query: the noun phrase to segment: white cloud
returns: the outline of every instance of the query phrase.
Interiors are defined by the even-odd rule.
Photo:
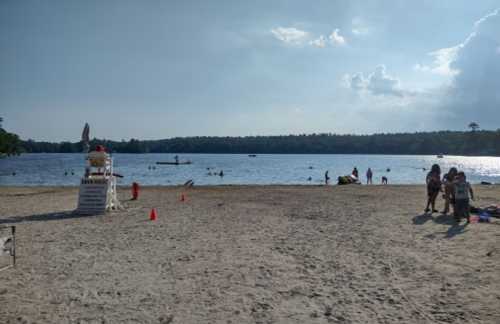
[[[333,31],[328,38],[322,34],[317,38],[312,39],[313,37],[309,32],[292,27],[288,28],[281,27],[277,27],[270,31],[275,38],[285,43],[292,45],[302,45],[307,44],[319,48],[326,48],[329,44],[336,45],[346,45],[346,40],[344,36],[340,35],[340,31],[338,28]]]
[[[402,130],[415,129],[423,130],[436,129],[464,129],[472,120],[477,122],[485,129],[498,129],[500,124],[500,116],[499,112],[500,102],[500,10],[496,10],[476,21],[470,34],[458,45],[447,47],[434,51],[430,54],[434,60],[432,64],[417,64],[413,67],[415,70],[446,75],[447,79],[438,87],[415,91],[402,87],[398,79],[389,75],[384,66],[379,66],[370,74],[357,73],[344,76],[345,84],[354,92],[360,95],[352,99],[352,108],[356,115],[369,114],[376,111],[379,118],[387,120],[389,124],[397,124]]]
[[[337,28],[330,34],[329,38],[332,43],[336,45],[343,45],[347,42],[346,41],[344,37],[340,35],[340,30]]]
[[[351,32],[356,36],[364,36],[369,34],[370,32],[370,28],[369,28],[361,17],[354,17],[352,20],[351,25],[352,27]]]
[[[323,35],[319,35],[321,36],[317,39],[311,41],[310,44],[311,45],[320,48],[325,48],[326,46],[326,37]]]
[[[275,38],[288,44],[299,45],[304,43],[309,37],[309,33],[305,31],[292,27],[288,28],[280,27],[276,27],[278,28],[271,29],[271,33],[273,34]]]
[[[429,66],[425,65],[423,65],[418,63],[414,65],[413,68],[416,71],[428,72],[432,69]]]
[[[499,15],[500,9],[499,7],[492,12],[481,18],[477,21],[474,23],[474,27],[477,28],[488,19],[495,16]]]
[[[452,63],[456,61],[460,52],[467,47],[469,43],[477,37],[477,32],[481,29],[481,25],[489,20],[493,19],[499,15],[499,9],[497,9],[481,18],[474,23],[474,29],[462,43],[451,47],[443,48],[430,52],[429,55],[434,58],[432,65],[415,64],[414,68],[415,70],[425,72],[430,72],[444,76],[453,77],[459,74],[461,70],[451,67]]]
[[[378,65],[372,73],[365,77],[363,73],[359,72],[352,75],[345,75],[344,79],[348,87],[356,92],[369,93],[376,96],[391,96],[402,97],[406,94],[410,94],[410,92],[403,90],[400,85],[400,81],[396,78],[389,75],[386,71],[385,65]]]
[[[500,105],[500,60],[499,56],[500,40],[500,11],[498,9],[476,21],[470,34],[459,45],[443,48],[429,54],[434,57],[433,65],[415,65],[414,69],[427,72],[435,73],[447,76],[448,80],[439,87],[431,89],[424,93],[418,92],[411,109],[417,111],[418,107],[425,108],[427,112],[425,118],[426,122],[440,128],[463,129],[470,121],[475,121],[485,128],[497,129],[500,122],[500,116],[498,112]]]
[[[498,9],[481,18],[474,25],[474,30],[458,48],[449,64],[449,68],[458,72],[452,79],[451,85],[443,100],[442,108],[452,113],[457,124],[473,120],[496,129],[500,123],[500,118],[498,112],[500,105],[500,61],[497,51],[500,46],[500,10]]]
[[[366,89],[367,83],[368,82],[365,78],[363,74],[364,73],[359,72],[352,75],[346,74],[343,79],[344,80],[344,84],[349,88],[356,91],[362,91]]]
[[[432,65],[416,64],[414,66],[415,71],[429,72],[440,75],[445,76],[451,77],[457,75],[459,71],[450,67],[451,63],[456,60],[457,55],[460,49],[466,45],[470,38],[474,36],[474,32],[464,42],[458,45],[451,47],[439,49],[435,51],[428,53],[429,56],[433,57],[433,61]]]

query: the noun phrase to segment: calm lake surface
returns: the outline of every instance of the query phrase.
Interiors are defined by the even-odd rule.
[[[324,182],[324,174],[327,169],[332,183],[336,183],[337,176],[350,174],[354,166],[358,167],[361,178],[364,182],[367,168],[371,167],[374,173],[374,182],[379,183],[382,176],[387,176],[390,184],[424,184],[426,173],[423,168],[429,169],[434,162],[440,164],[443,170],[447,170],[453,165],[466,172],[469,181],[473,183],[484,181],[500,183],[500,157],[469,157],[449,156],[439,159],[435,156],[367,155],[294,155],[260,154],[253,158],[245,154],[179,154],[180,160],[190,160],[194,163],[190,165],[155,165],[155,161],[173,161],[175,154],[114,154],[115,172],[125,176],[119,180],[119,185],[127,185],[135,181],[143,185],[173,185],[182,184],[191,178],[198,185],[245,184],[308,184],[315,185]],[[78,185],[80,177],[84,174],[84,154],[24,154],[20,156],[0,159],[0,186],[18,185],[39,186]],[[208,174],[220,171],[224,171],[224,177]],[[309,176],[312,180],[308,181]]]

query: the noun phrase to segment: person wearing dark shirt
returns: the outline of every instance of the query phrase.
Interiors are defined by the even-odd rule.
[[[427,197],[428,195],[427,204],[425,211],[426,213],[430,211],[433,212],[438,212],[435,207],[436,198],[441,190],[441,171],[439,165],[435,164],[431,167],[431,171],[427,175],[426,179],[427,189]],[[432,210],[429,208],[432,207]]]

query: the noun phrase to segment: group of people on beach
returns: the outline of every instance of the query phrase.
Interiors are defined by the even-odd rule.
[[[366,172],[366,179],[367,179],[366,183],[369,184],[373,184],[373,172],[371,168],[369,167]],[[359,179],[359,172],[357,168],[358,167],[354,167],[353,172],[352,170],[352,175]],[[382,184],[386,184],[388,183],[388,179],[387,176],[382,176],[381,181]],[[387,169],[389,173],[389,171],[391,169]]]
[[[350,175],[344,176],[339,177],[339,184],[359,184],[361,183],[359,179],[359,172],[357,168],[355,166]],[[367,185],[372,184],[373,184],[373,174],[374,174],[371,168],[369,167],[366,172]],[[329,171],[325,171],[325,184],[328,185],[330,179],[329,174],[328,176]],[[382,184],[388,184],[388,180],[387,176],[382,176],[381,181]],[[313,179],[309,176],[308,181],[310,181]],[[388,168],[386,172],[390,172],[390,168]]]
[[[468,224],[470,221],[470,199],[474,200],[474,193],[470,184],[467,180],[464,172],[459,170],[455,167],[450,168],[450,170],[441,178],[441,169],[438,164],[434,164],[426,178],[428,200],[425,210],[426,213],[432,212],[430,213],[438,212],[435,207],[437,198],[440,192],[443,192],[443,197],[445,201],[445,205],[442,213],[446,215],[450,212],[450,207],[453,207],[453,215],[456,221],[460,222],[461,218],[466,218]]]

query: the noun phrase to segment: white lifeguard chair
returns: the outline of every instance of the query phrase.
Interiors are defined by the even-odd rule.
[[[116,182],[117,184],[116,176],[113,171],[113,160],[111,156],[105,152],[103,147],[99,146],[96,150],[88,153],[86,159],[86,164],[85,173],[80,182],[78,205],[76,212],[79,214],[101,214],[107,211],[121,209],[121,205],[117,197]]]

